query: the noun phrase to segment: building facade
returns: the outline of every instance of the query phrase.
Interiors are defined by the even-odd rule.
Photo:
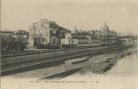
[[[15,32],[14,31],[13,38],[15,40],[16,50],[21,51],[23,51],[26,47],[27,44],[28,46],[29,42],[28,43],[29,36],[29,32],[28,32],[24,30],[19,30]]]
[[[90,40],[88,37],[88,32],[86,31],[79,31],[81,32],[73,33],[72,34],[72,44],[76,46],[89,46]]]
[[[72,37],[70,32],[66,33],[65,34],[65,38],[61,39],[61,46],[65,46],[64,45],[68,46],[72,45]]]
[[[28,44],[29,32],[28,32],[24,30],[19,30],[17,31],[11,31],[13,32],[9,31],[1,31],[1,43],[2,41],[1,48],[3,50],[14,50],[23,51],[24,50],[26,45]]]
[[[103,44],[113,44],[117,43],[117,32],[110,30],[108,26],[105,24],[101,29],[101,39],[103,42]]]
[[[105,24],[104,26],[99,29],[101,30],[95,30],[94,34],[96,38],[96,39],[101,41],[101,44],[113,44],[117,43],[117,39],[118,41],[117,36],[117,32],[110,30],[108,26]]]
[[[30,40],[29,41],[31,46],[41,46],[39,47],[44,46],[48,46],[46,47],[51,46],[60,46],[61,44],[61,39],[64,38],[66,32],[70,32],[69,30],[62,27],[56,24],[56,22],[50,21],[47,20],[49,19],[41,19],[41,20],[37,22],[32,24],[29,28],[30,38],[29,38]]]

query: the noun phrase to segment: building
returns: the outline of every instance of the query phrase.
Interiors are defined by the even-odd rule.
[[[23,51],[26,47],[26,45],[30,44],[29,43],[28,41],[29,37],[29,32],[28,32],[24,30],[19,30],[15,32],[14,31],[13,38],[14,39],[16,48],[15,49],[19,51]]]
[[[94,37],[95,35],[94,39],[96,36],[97,41],[102,43],[99,44],[116,44],[118,40],[117,37],[117,32],[110,30],[108,26],[105,24],[104,26],[99,29],[101,30],[95,30],[94,33]]]
[[[65,34],[65,38],[61,39],[61,42],[62,46],[72,47],[73,46],[88,46],[89,45],[89,41],[90,41],[88,37],[87,38],[88,34],[86,31],[84,31],[78,32],[78,31],[74,33],[68,32]]]
[[[104,45],[105,44],[113,44],[117,43],[117,32],[109,30],[109,28],[106,24],[100,29],[101,31],[101,39]]]
[[[72,37],[71,32],[67,32],[66,34],[65,32],[65,38],[61,39],[61,46],[71,46],[73,44],[72,41]]]
[[[88,33],[85,31],[81,31],[83,32],[72,33],[72,44],[76,46],[89,46],[89,43],[90,39],[88,39]]]
[[[137,40],[132,36],[121,36],[117,38],[119,39],[117,40],[121,41],[121,43],[125,46],[133,46],[137,44],[136,42]]]
[[[102,32],[95,30],[87,32],[89,33],[89,36],[87,37],[89,40],[89,44],[92,46],[97,45],[101,45],[102,43],[101,38],[100,40],[101,35],[100,37],[101,33]]]
[[[30,40],[29,41],[31,46],[34,46],[38,48],[48,47],[57,46],[59,47],[61,44],[61,39],[64,38],[66,32],[70,32],[70,30],[64,28],[56,24],[56,22],[50,21],[47,19],[41,19],[41,20],[37,22],[32,24],[29,28],[30,37],[29,38]]]
[[[28,44],[29,34],[30,33],[24,30],[19,30],[13,33],[13,37],[17,40],[22,40],[24,42],[22,43]]]
[[[2,41],[1,45],[1,49],[4,50],[14,50],[23,51],[26,45],[28,44],[29,32],[28,32],[24,30],[20,30],[16,31],[1,31],[1,43]]]
[[[72,44],[75,46],[89,46],[89,40],[86,38],[75,38],[73,39],[72,40]]]
[[[9,31],[0,31],[1,42],[0,46],[1,44],[1,50],[6,50],[8,48],[8,44],[10,41],[10,39],[11,41],[14,33],[15,32]]]
[[[12,37],[14,32],[12,31],[1,31],[0,33],[1,39],[7,40]]]

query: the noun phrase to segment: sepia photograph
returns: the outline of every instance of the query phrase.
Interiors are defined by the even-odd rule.
[[[0,59],[1,89],[78,89],[138,89],[138,0],[71,0],[1,0],[1,11],[0,15],[1,20],[0,25]]]

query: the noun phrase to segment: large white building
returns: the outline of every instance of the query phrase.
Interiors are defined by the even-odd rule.
[[[50,21],[47,19],[41,19],[41,20],[37,22],[32,24],[29,28],[30,38],[29,36],[30,40],[30,45],[35,46],[45,46],[43,45],[47,46],[45,45],[56,46],[60,46],[61,42],[61,38],[64,38],[64,36],[66,32],[70,32],[70,31],[56,24],[56,22]]]

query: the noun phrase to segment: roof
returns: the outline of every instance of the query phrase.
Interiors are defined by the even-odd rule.
[[[12,31],[0,31],[0,33],[15,33]]]
[[[76,33],[72,33],[72,38],[75,39],[87,39],[87,35],[83,35]]]
[[[15,32],[14,33],[14,34],[19,35],[29,34],[30,33],[24,30],[19,30]]]

